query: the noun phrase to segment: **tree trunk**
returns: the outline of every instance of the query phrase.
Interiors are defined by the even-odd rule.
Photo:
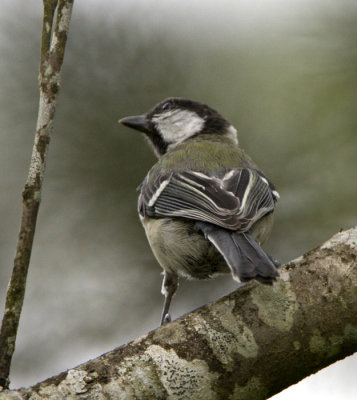
[[[268,398],[313,373],[355,352],[357,348],[357,228],[339,232],[324,244],[281,268],[279,280],[271,287],[253,282],[237,290],[214,303],[205,306],[130,343],[30,388],[0,393],[0,399],[59,399],[63,398],[92,399],[114,398],[119,399],[244,399],[255,400]]]

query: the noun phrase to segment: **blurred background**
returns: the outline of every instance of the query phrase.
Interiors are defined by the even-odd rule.
[[[28,386],[107,351],[158,327],[162,303],[160,269],[149,248],[136,212],[137,193],[136,189],[156,159],[141,135],[118,125],[117,118],[145,112],[166,96],[180,96],[200,100],[217,109],[237,127],[241,144],[276,185],[282,198],[277,207],[275,228],[266,249],[277,259],[286,262],[317,246],[341,228],[347,229],[357,223],[357,194],[356,185],[357,151],[356,131],[357,125],[357,2],[353,0],[280,0],[160,1],[156,0],[116,1],[75,0],[62,77],[62,86],[59,97],[25,299],[11,376],[12,387]],[[11,273],[21,212],[21,194],[27,174],[35,130],[38,102],[37,82],[42,12],[42,0],[2,0],[0,6],[0,264],[0,303],[2,316],[7,284]],[[357,359],[356,355],[326,369],[279,394],[273,399],[355,399]],[[235,282],[228,276],[205,282],[182,282],[171,307],[174,318],[236,289]]]

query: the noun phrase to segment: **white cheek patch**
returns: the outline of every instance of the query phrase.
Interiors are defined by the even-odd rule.
[[[204,126],[205,120],[192,111],[184,110],[179,110],[171,110],[161,114],[153,116],[152,120],[163,139],[167,143],[172,145],[168,147],[173,147],[177,144],[200,132]]]

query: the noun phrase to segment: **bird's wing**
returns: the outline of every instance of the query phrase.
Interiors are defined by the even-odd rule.
[[[231,230],[245,232],[258,220],[264,215],[272,211],[278,195],[274,188],[261,172],[253,169],[244,168],[237,170],[232,170],[221,177],[214,176],[192,171],[186,172],[177,172],[162,176],[150,184],[144,181],[140,188],[141,192],[138,206],[140,215],[156,218],[169,217],[178,217],[207,222]]]

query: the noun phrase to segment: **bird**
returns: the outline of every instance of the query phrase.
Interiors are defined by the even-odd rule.
[[[177,291],[179,278],[198,279],[208,279],[222,273],[230,273],[235,281],[242,283],[253,280],[270,285],[277,279],[280,263],[263,250],[261,246],[267,239],[272,228],[274,211],[279,195],[274,185],[239,146],[236,128],[218,112],[204,103],[179,97],[170,97],[160,102],[145,114],[121,118],[119,122],[125,126],[143,133],[159,159],[149,171],[139,187],[138,213],[153,253],[163,270],[162,293],[165,297],[161,318],[161,326],[171,321],[169,310],[172,298]]]

